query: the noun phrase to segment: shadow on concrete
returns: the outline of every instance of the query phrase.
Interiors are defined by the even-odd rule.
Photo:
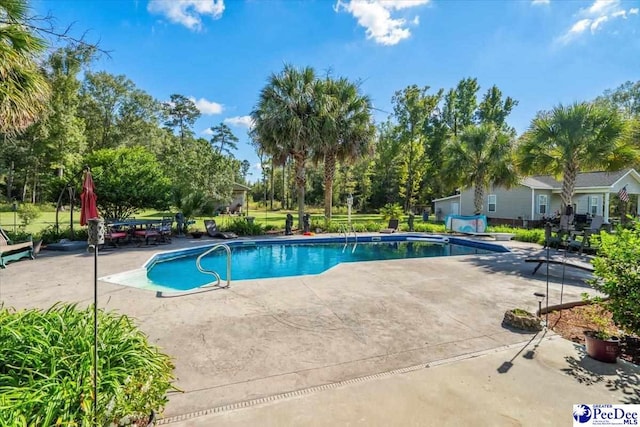
[[[625,397],[621,403],[630,404],[640,404],[640,368],[631,364],[621,361],[617,363],[603,363],[595,360],[587,355],[583,346],[575,345],[575,347],[579,353],[577,357],[571,356],[566,356],[565,360],[569,366],[561,371],[572,377],[581,384],[587,385],[604,384],[609,391],[621,391]]]
[[[480,268],[488,273],[499,273],[507,275],[516,276],[532,281],[546,282],[546,267],[542,267],[536,274],[532,274],[535,267],[535,263],[526,263],[525,258],[546,257],[546,250],[537,250],[528,252],[516,251],[508,253],[485,254],[460,260],[461,262],[468,263]],[[568,268],[561,265],[549,265],[549,283],[570,285],[592,289],[586,281],[594,277],[589,273],[577,270],[573,268]],[[571,255],[567,255],[567,261],[577,261],[588,262],[588,258]],[[553,258],[564,257],[564,252],[549,255]]]
[[[509,360],[504,362],[497,368],[497,372],[501,374],[505,374],[514,366],[514,362],[517,357],[528,347],[532,344],[537,337],[539,338],[533,347],[523,354],[523,358],[531,360],[535,358],[535,353],[540,343],[545,337],[547,333],[547,329],[535,333],[528,342],[526,342],[522,348]]]

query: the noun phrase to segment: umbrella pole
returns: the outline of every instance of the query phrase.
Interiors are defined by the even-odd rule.
[[[88,236],[89,250],[93,249],[94,261],[94,293],[93,316],[93,375],[93,394],[94,398],[93,407],[93,414],[94,424],[98,426],[98,379],[97,375],[98,367],[98,311],[97,307],[98,301],[98,257],[99,245],[104,243],[104,220],[97,218],[88,219]]]
[[[94,403],[93,407],[94,419],[95,424],[98,425],[97,420],[97,379],[98,359],[98,355],[97,351],[98,347],[98,313],[97,308],[98,300],[97,302],[98,294],[97,284],[98,270],[98,245],[94,245],[94,302],[93,306],[94,324],[94,348],[93,357],[94,361],[93,380]]]

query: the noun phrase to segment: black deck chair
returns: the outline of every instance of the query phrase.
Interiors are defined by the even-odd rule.
[[[226,232],[220,231],[217,227],[215,220],[204,220],[204,224],[206,229],[209,236],[215,238],[230,239],[234,239],[238,237],[235,233],[231,232]]]
[[[399,230],[398,229],[399,225],[399,220],[397,219],[390,219],[387,228],[380,230],[380,233],[385,233],[389,234],[394,233]]]

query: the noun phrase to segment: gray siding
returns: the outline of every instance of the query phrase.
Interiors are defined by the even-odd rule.
[[[531,210],[532,190],[528,187],[520,185],[507,190],[501,187],[493,187],[486,190],[483,203],[482,213],[489,218],[516,219],[531,220]],[[463,191],[461,199],[462,211],[462,215],[473,215],[474,211],[473,190],[474,189],[470,188]],[[542,215],[539,214],[538,203],[538,195],[543,194],[547,195],[549,204],[553,203],[550,190],[535,190],[535,208],[534,219],[541,219]],[[488,212],[489,195],[496,195],[496,207],[495,212]],[[547,206],[547,217],[551,211],[552,206]]]
[[[456,198],[446,199],[448,200],[438,201],[434,202],[435,215],[437,220],[443,220],[447,215],[454,214],[459,214],[458,212],[454,212],[456,202],[459,207],[460,198]]]

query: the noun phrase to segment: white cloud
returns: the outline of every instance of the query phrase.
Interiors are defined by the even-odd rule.
[[[194,103],[200,112],[204,115],[214,115],[222,113],[223,109],[223,105],[218,103],[201,98],[197,100],[193,97],[188,98]]]
[[[225,9],[224,0],[149,0],[147,9],[150,13],[163,15],[172,22],[183,25],[192,30],[198,31],[202,29],[202,16],[209,16],[214,19],[219,19],[222,15]]]
[[[248,115],[246,116],[239,116],[227,118],[222,121],[226,124],[232,125],[234,126],[245,127],[249,129],[252,129],[254,125],[253,119],[249,116]]]
[[[606,22],[608,25],[617,18],[627,19],[627,15],[638,14],[638,8],[633,8],[626,10],[622,8],[620,0],[594,0],[592,4],[587,8],[580,9],[577,15],[578,19],[569,29],[566,33],[557,39],[561,44],[568,44],[582,34],[589,28],[592,35],[603,27]]]
[[[213,130],[212,132],[211,128],[208,128],[206,129],[201,132],[202,134],[210,136],[213,135]]]
[[[594,33],[602,23],[607,21],[609,19],[608,16],[600,16],[591,23],[590,28],[591,32]]]
[[[333,9],[337,12],[343,10],[353,15],[357,20],[359,25],[366,28],[366,34],[368,39],[373,39],[377,43],[385,45],[394,45],[407,38],[412,34],[407,26],[407,21],[402,18],[393,18],[390,12],[428,4],[432,0],[351,0],[346,2],[338,0]],[[411,21],[412,25],[417,25],[419,21],[418,16]]]
[[[605,15],[615,10],[619,7],[620,1],[618,0],[595,0],[593,4],[589,7],[587,13],[593,16],[600,16]]]
[[[550,0],[532,0],[532,5],[546,5],[550,4]]]
[[[640,11],[640,8],[632,8],[630,9],[629,9],[628,13],[631,15],[638,15]]]

